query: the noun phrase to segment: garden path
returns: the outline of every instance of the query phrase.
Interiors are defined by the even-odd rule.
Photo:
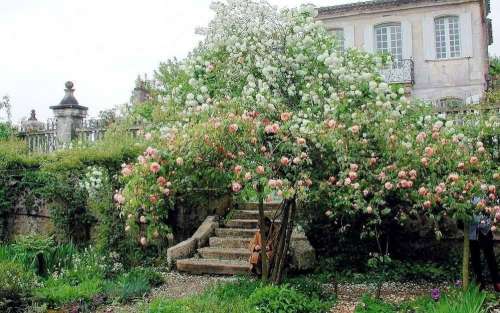
[[[393,303],[400,303],[408,300],[412,300],[420,296],[430,295],[431,290],[434,288],[438,288],[443,291],[449,288],[449,285],[443,284],[417,283],[413,282],[403,283],[384,283],[381,293],[381,296],[383,300]],[[368,284],[364,283],[360,284],[339,284],[338,289],[338,302],[334,309],[330,313],[350,313],[354,312],[355,308],[359,303],[364,294],[375,295],[375,284]],[[334,290],[334,285],[326,285],[327,289],[333,292]]]
[[[164,283],[160,286],[152,290],[145,300],[140,300],[139,302],[126,305],[111,305],[100,308],[97,312],[100,313],[143,313],[142,307],[145,302],[149,302],[158,298],[182,298],[201,293],[215,283],[222,282],[230,282],[235,280],[238,278],[224,276],[194,275],[186,274],[175,272],[164,273]]]

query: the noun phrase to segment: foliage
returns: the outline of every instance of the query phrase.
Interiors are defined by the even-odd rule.
[[[258,312],[272,313],[279,312],[286,313],[284,312],[297,313],[319,313],[328,312],[331,307],[331,303],[324,303],[316,298],[309,298],[286,285],[279,286],[273,286],[269,285],[258,289],[251,296],[249,300],[256,308]]]
[[[35,275],[24,267],[21,263],[12,261],[6,261],[0,260],[0,299],[10,298],[14,298],[22,296],[29,295],[33,287],[36,286],[37,281]]]
[[[132,299],[141,297],[150,291],[152,287],[159,285],[163,280],[160,274],[151,269],[145,268],[135,268],[129,272],[121,275],[114,281],[108,284],[106,288],[106,293],[111,297],[121,302],[126,302],[132,300]]]
[[[493,57],[489,59],[491,60],[490,61],[489,74],[492,76],[499,76],[500,74],[500,57]]]
[[[472,287],[465,291],[453,291],[443,297],[437,302],[432,302],[430,301],[425,304],[419,312],[426,313],[486,313],[484,305],[486,297],[485,293],[479,291],[477,287]]]
[[[210,290],[206,291],[201,295],[176,300],[166,299],[160,299],[154,300],[149,304],[143,308],[143,311],[151,313],[187,313],[204,312],[223,313],[227,312],[242,313],[273,312],[328,312],[334,303],[320,300],[316,297],[307,295],[289,286],[275,286],[263,284],[259,282],[242,279],[233,283],[221,284]]]
[[[51,278],[47,281],[45,283],[43,287],[34,290],[34,295],[37,300],[54,306],[58,306],[80,300],[88,301],[101,292],[102,288],[103,282],[100,278],[95,277],[95,278],[85,280],[75,286],[63,280],[59,280]]]

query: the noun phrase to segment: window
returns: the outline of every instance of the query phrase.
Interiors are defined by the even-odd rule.
[[[451,97],[447,97],[439,100],[437,104],[437,109],[440,110],[455,109],[464,106],[464,100],[463,100],[459,98]]]
[[[375,27],[375,44],[376,52],[381,53],[387,53],[391,55],[393,60],[393,68],[400,68],[402,65],[402,55],[403,53],[401,24],[397,23],[391,23],[389,24],[385,24],[379,25]]]
[[[459,21],[459,16],[443,16],[435,19],[435,33],[436,55],[437,59],[455,58],[461,56],[461,43]]]
[[[340,28],[335,28],[337,29],[333,29],[332,32],[337,41],[338,45],[338,48],[340,52],[344,52],[345,50],[345,42],[344,29]]]

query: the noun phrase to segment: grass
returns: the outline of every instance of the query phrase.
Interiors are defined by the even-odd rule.
[[[156,313],[197,313],[201,312],[222,313],[232,312],[233,313],[255,313],[259,312],[268,313],[319,313],[328,312],[335,302],[331,299],[325,301],[320,294],[305,294],[293,286],[288,284],[277,286],[264,284],[259,281],[254,281],[242,279],[234,283],[221,284],[199,295],[181,299],[158,299],[153,301],[149,304],[145,304],[140,310],[141,312]]]

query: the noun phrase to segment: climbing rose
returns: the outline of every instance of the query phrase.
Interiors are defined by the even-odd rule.
[[[241,184],[237,182],[233,182],[232,185],[232,191],[236,193],[240,191],[241,191],[242,187],[242,185]]]
[[[160,186],[164,187],[166,185],[167,181],[163,176],[159,176],[161,177],[158,177],[157,182]]]
[[[257,166],[256,171],[257,173],[261,175],[265,173],[265,169],[264,166]]]
[[[391,190],[393,189],[393,184],[389,182],[386,182],[384,186],[386,188],[384,189]]]
[[[143,224],[147,223],[145,222],[147,221],[145,216],[143,214],[140,218],[140,222]]]
[[[229,132],[231,133],[235,133],[237,132],[239,128],[237,124],[231,124],[229,127]]]
[[[471,157],[469,162],[472,164],[477,164],[479,160],[478,159],[477,157],[473,156]]]
[[[280,161],[283,166],[285,166],[289,165],[289,159],[286,157],[282,157]]]
[[[427,157],[432,157],[434,153],[434,150],[430,147],[426,147],[424,150],[425,153]]]
[[[142,246],[146,246],[147,244],[147,239],[145,237],[141,237],[140,239],[140,243]]]
[[[297,138],[297,144],[300,145],[304,145],[306,144],[306,140],[303,138]]]
[[[280,116],[282,121],[288,121],[292,115],[292,113],[288,112],[284,112],[280,114],[282,115]]]
[[[250,172],[246,172],[244,177],[246,181],[247,180],[251,180],[252,178],[252,176]]]
[[[150,171],[155,174],[159,172],[161,167],[160,168],[160,164],[156,162],[153,162],[150,166]]]
[[[234,172],[239,175],[240,174],[242,170],[242,166],[238,165],[237,164],[234,168]]]
[[[132,173],[133,168],[132,165],[127,165],[123,167],[121,172],[123,176],[125,176],[126,177],[131,175]]]
[[[116,193],[114,196],[114,198],[115,202],[116,202],[121,205],[125,203],[125,197],[120,193]]]

